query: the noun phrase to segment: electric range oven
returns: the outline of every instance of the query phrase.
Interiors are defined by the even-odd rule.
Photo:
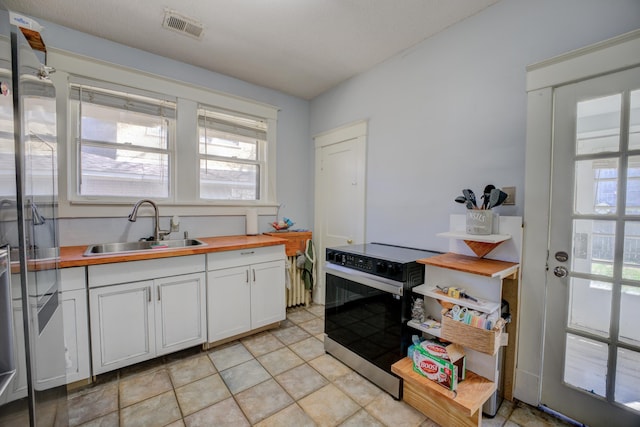
[[[391,365],[404,357],[411,342],[412,332],[406,324],[410,318],[411,304],[411,288],[424,283],[424,266],[415,261],[440,254],[435,252],[378,243],[369,244],[327,248],[325,269],[326,285],[325,312],[325,351],[344,363],[399,400],[402,394],[402,384],[400,378],[391,373]]]

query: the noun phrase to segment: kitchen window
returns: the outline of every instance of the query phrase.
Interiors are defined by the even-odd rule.
[[[70,94],[70,108],[72,117],[77,164],[76,195],[79,199],[132,199],[143,198],[168,199],[171,195],[171,165],[173,161],[173,154],[176,111],[176,99],[103,83],[91,82],[71,83]]]
[[[202,106],[198,108],[199,172],[199,198],[207,200],[234,201],[255,201],[261,199],[261,189],[264,176],[267,138],[267,120]]]

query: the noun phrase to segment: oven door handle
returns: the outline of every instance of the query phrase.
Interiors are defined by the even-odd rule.
[[[354,282],[389,293],[401,296],[403,295],[403,286],[401,282],[394,281],[369,274],[334,264],[326,263],[325,266],[325,273],[333,275]]]

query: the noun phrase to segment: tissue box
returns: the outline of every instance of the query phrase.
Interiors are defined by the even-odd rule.
[[[442,385],[450,390],[455,391],[460,381],[464,380],[466,372],[466,359],[462,347],[456,344],[445,344],[430,340],[426,340],[419,344],[410,346],[408,352],[408,356],[413,362],[413,369],[422,375]]]

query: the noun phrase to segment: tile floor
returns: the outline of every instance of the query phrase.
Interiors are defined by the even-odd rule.
[[[404,402],[395,400],[346,366],[323,351],[323,306],[290,309],[280,327],[206,351],[195,348],[100,376],[94,385],[68,394],[69,426],[188,426],[332,426],[409,426],[424,427],[437,425]],[[495,418],[482,420],[484,426],[558,426],[564,423],[522,403],[504,402]]]

